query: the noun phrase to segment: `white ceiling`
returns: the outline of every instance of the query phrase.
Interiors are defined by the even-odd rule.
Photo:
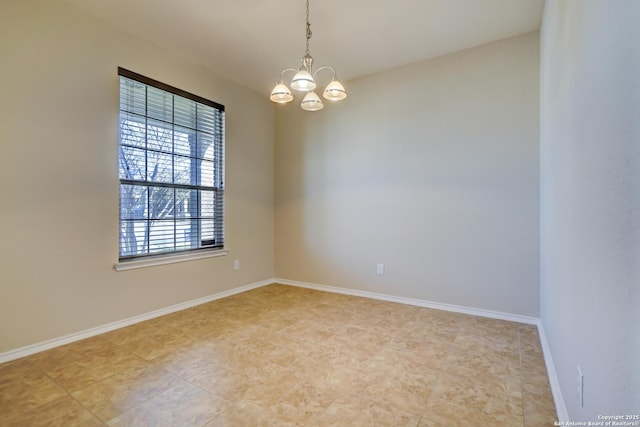
[[[315,66],[330,65],[335,68],[340,79],[345,81],[366,75],[521,34],[539,30],[544,0],[310,0],[310,19],[313,36],[310,43],[310,51],[315,60]],[[246,86],[267,94],[278,79],[283,68],[298,66],[305,49],[305,0],[66,0],[104,20]]]

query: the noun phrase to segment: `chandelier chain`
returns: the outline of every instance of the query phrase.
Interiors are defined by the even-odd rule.
[[[311,27],[309,20],[309,0],[306,0],[306,53],[308,56],[309,52],[309,41],[312,36]]]

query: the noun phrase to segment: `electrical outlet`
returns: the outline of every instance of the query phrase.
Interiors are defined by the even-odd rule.
[[[378,264],[377,265],[376,274],[379,275],[384,275],[384,264],[380,263]]]
[[[580,367],[578,365],[577,367],[576,386],[579,406],[582,407],[584,406],[583,398],[584,384],[584,379],[583,374]]]
[[[240,268],[240,260],[236,259],[235,261],[234,259],[234,270],[239,270]]]

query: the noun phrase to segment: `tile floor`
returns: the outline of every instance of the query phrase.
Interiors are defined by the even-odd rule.
[[[556,416],[537,330],[533,326],[279,285],[270,285],[0,365],[0,426],[210,426],[423,426],[552,426]]]

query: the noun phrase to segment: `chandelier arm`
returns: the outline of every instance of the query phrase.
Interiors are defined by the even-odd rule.
[[[313,77],[315,78],[319,71],[326,69],[331,70],[332,74],[332,79],[335,79],[336,77],[336,72],[334,68],[330,66],[322,66],[315,70],[314,74],[313,72]]]
[[[280,81],[284,81],[284,74],[289,71],[293,71],[295,73],[299,70],[292,68],[287,68],[283,70],[282,70],[280,79],[282,80]]]

